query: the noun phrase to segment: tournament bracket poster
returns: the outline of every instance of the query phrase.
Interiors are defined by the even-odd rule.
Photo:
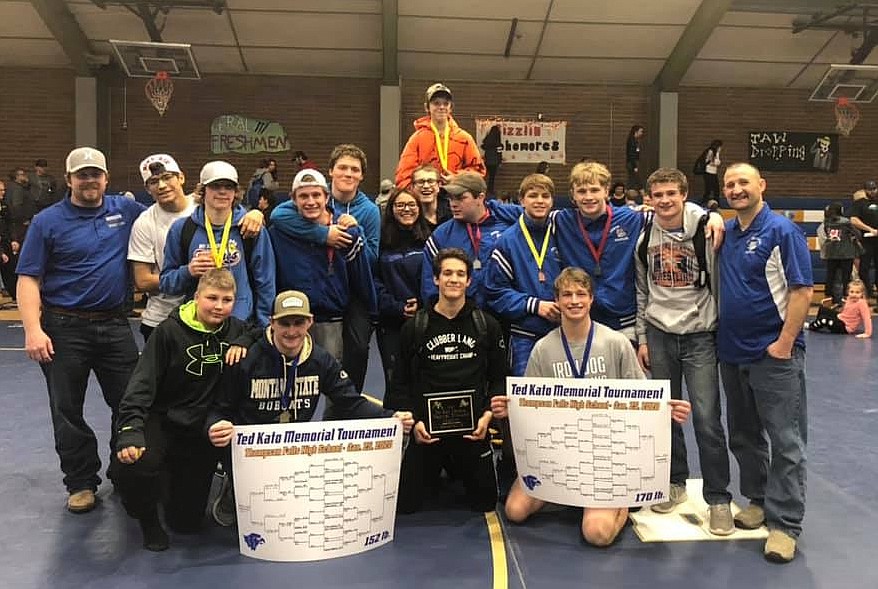
[[[232,444],[234,483],[241,555],[264,560],[294,562],[320,560],[356,554],[382,546],[393,540],[403,438],[403,425],[395,418],[368,419],[247,426],[235,426]]]
[[[614,508],[640,506],[663,502],[668,497],[670,472],[670,381],[661,380],[521,378],[511,377],[507,381],[509,419],[518,476],[528,494],[543,501],[572,506]]]

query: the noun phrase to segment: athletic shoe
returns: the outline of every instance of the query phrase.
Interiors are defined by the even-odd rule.
[[[719,536],[727,536],[733,534],[735,527],[729,503],[709,505],[709,530],[711,534]]]
[[[70,493],[67,500],[67,510],[73,513],[85,513],[94,509],[96,504],[96,499],[94,491],[90,489],[84,489]]]
[[[676,506],[685,502],[688,498],[685,485],[671,484],[668,501],[650,506],[654,512],[665,514],[673,511]]]
[[[751,504],[734,516],[734,522],[737,527],[744,529],[756,529],[762,526],[765,520],[764,510],[761,506],[753,503]]]
[[[159,520],[156,511],[138,520],[143,536],[143,547],[149,551],[158,552],[168,549],[169,545],[169,538],[166,532],[163,528]]]
[[[797,540],[781,530],[773,529],[769,531],[769,535],[764,547],[764,555],[767,560],[780,563],[789,563],[795,556]]]

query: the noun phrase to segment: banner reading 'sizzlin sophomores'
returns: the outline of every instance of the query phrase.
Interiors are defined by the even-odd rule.
[[[483,150],[499,148],[503,163],[529,163],[536,164],[544,161],[554,164],[564,164],[566,159],[566,121],[511,121],[499,119],[476,119],[476,142]],[[485,138],[490,135],[491,139],[486,142]],[[491,133],[493,127],[497,127],[495,132]]]
[[[507,378],[509,418],[518,476],[528,494],[545,501],[566,505],[589,507],[629,507],[663,502],[668,495],[670,468],[670,383],[666,380]]]
[[[305,561],[320,560],[355,554],[381,546],[393,540],[403,434],[402,424],[394,418],[245,426],[236,426],[232,446],[234,482],[238,522],[240,551],[244,556],[273,561]]]

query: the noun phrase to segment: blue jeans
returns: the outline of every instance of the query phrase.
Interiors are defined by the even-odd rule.
[[[728,454],[725,436],[721,421],[722,412],[719,388],[715,336],[714,332],[702,332],[679,335],[665,332],[649,324],[647,328],[647,339],[652,377],[658,379],[669,379],[671,383],[671,398],[682,399],[682,383],[685,378],[688,396],[692,407],[692,417],[703,480],[703,498],[710,505],[728,503],[732,500],[728,488],[730,480]],[[672,421],[672,431],[671,484],[684,485],[689,475],[687,452],[682,426]]]
[[[781,530],[796,538],[800,534],[805,510],[806,475],[807,413],[804,349],[796,347],[790,360],[779,360],[768,356],[752,364],[737,364],[721,363],[720,368],[727,399],[730,448],[740,466],[741,493],[754,503],[763,505],[768,528]]]
[[[101,480],[98,474],[101,464],[97,449],[97,440],[94,432],[84,419],[83,409],[89,374],[94,371],[106,402],[112,413],[110,452],[114,453],[115,427],[118,406],[138,358],[138,350],[127,318],[121,317],[110,319],[94,320],[43,310],[42,327],[53,343],[54,353],[52,361],[40,365],[47,383],[56,450],[64,477],[63,481],[69,492],[87,489],[96,490]]]

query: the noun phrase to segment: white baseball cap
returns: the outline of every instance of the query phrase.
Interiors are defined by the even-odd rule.
[[[164,172],[182,173],[181,169],[173,157],[167,154],[152,154],[144,159],[140,164],[140,171],[145,184],[153,176],[159,175]],[[157,168],[152,164],[161,164],[162,169],[155,173],[149,167]]]
[[[317,170],[306,168],[297,173],[292,184],[291,192],[295,193],[297,189],[304,187],[318,186],[328,192],[328,186],[325,177]]]
[[[85,168],[96,168],[108,173],[105,155],[99,150],[89,147],[80,147],[71,151],[68,155],[66,161],[66,173],[70,174]]]
[[[238,174],[236,168],[229,163],[224,161],[211,161],[204,165],[200,173],[200,184],[206,185],[219,180],[228,180],[238,184]]]

